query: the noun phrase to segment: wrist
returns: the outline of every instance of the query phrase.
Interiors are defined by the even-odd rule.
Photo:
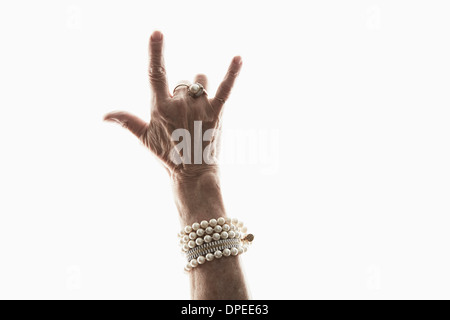
[[[189,225],[195,222],[200,222],[204,220],[208,221],[213,218],[226,217],[226,214],[223,202],[218,172],[217,167],[213,168],[212,167],[207,170],[196,170],[196,174],[193,174],[193,171],[188,172],[184,171],[182,173],[172,174],[172,182],[175,202],[179,212],[180,222],[184,225]]]

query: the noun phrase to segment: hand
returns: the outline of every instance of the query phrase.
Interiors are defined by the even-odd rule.
[[[201,161],[201,164],[178,163],[173,161],[175,152],[181,158],[185,158],[185,150],[176,149],[178,142],[171,138],[176,129],[186,130],[191,138],[191,161],[195,157],[194,142],[196,135],[194,122],[201,121],[202,157],[205,145],[209,145],[209,154],[215,156],[218,152],[217,147],[218,135],[211,135],[209,141],[204,142],[205,137],[204,132],[210,129],[220,129],[223,105],[229,96],[235,80],[241,68],[242,61],[239,56],[234,57],[223,81],[218,89],[215,97],[211,98],[204,94],[196,98],[192,97],[188,94],[186,86],[177,87],[173,95],[169,92],[163,56],[163,36],[159,31],[155,31],[150,38],[149,50],[150,54],[149,73],[150,82],[153,93],[153,99],[151,109],[151,119],[148,123],[131,114],[124,112],[114,112],[106,115],[104,120],[117,122],[128,129],[140,139],[163,163],[171,175],[175,201],[182,226],[190,225],[195,222],[221,217],[226,217],[216,166]],[[230,257],[226,259],[212,261],[199,268],[190,272],[192,296],[195,299],[248,299],[248,293],[238,257]],[[207,90],[207,77],[200,74],[195,77],[194,82],[200,83]]]
[[[209,98],[206,93],[196,98],[190,96],[186,86],[178,87],[173,96],[169,90],[163,54],[163,36],[161,32],[155,31],[150,38],[149,49],[149,76],[153,97],[151,109],[151,119],[149,123],[127,112],[112,112],[105,115],[104,120],[116,122],[122,125],[138,137],[144,145],[148,147],[162,162],[172,176],[197,176],[206,171],[214,170],[215,166],[206,164],[203,160],[201,164],[192,164],[186,163],[176,164],[173,160],[173,152],[180,152],[174,147],[179,143],[171,138],[175,129],[186,129],[194,138],[194,121],[202,121],[202,138],[205,131],[209,129],[220,129],[221,123],[221,117],[223,106],[229,96],[235,80],[242,66],[241,57],[237,56],[233,58],[226,75],[214,98]],[[218,151],[218,135],[212,135],[211,139],[203,142],[203,147],[209,144],[211,155],[216,156]],[[204,89],[209,90],[206,75],[198,74],[193,81],[203,84]],[[191,147],[191,160],[195,148]],[[194,142],[192,138],[192,147]]]

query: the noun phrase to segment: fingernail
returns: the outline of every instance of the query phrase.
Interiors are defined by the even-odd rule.
[[[233,58],[233,62],[240,65],[241,63],[242,65],[242,58],[239,56],[237,56]]]
[[[154,41],[161,41],[162,39],[162,33],[160,31],[156,31],[152,33],[151,39]]]

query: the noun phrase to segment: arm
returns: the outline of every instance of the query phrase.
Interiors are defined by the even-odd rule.
[[[140,139],[142,143],[159,158],[171,177],[175,202],[178,209],[182,227],[206,220],[227,217],[222,199],[216,158],[220,131],[216,131],[211,135],[205,135],[206,131],[219,129],[221,125],[222,108],[229,95],[242,64],[241,57],[235,57],[232,61],[224,80],[219,87],[215,97],[209,98],[206,93],[196,97],[190,95],[186,86],[178,86],[172,95],[168,88],[163,56],[163,35],[155,30],[150,39],[149,52],[150,56],[149,69],[149,76],[153,94],[153,101],[151,111],[151,119],[149,123],[125,112],[113,112],[106,115],[104,120],[117,122],[128,129]],[[238,256],[230,256],[225,258],[215,259],[190,270],[191,294],[193,299],[245,299],[249,298],[242,270]],[[195,137],[199,129],[195,127],[195,122],[201,122],[200,137],[211,137],[200,144],[203,150],[208,147],[212,161],[203,161],[199,164],[192,164],[196,147],[195,141],[188,142],[191,137]],[[180,129],[188,134],[188,140],[184,135],[182,141],[188,149],[180,149],[172,134]],[[207,90],[207,77],[200,74],[195,77],[194,82],[199,83]]]
[[[190,271],[191,295],[193,299],[219,299],[242,300],[249,298],[240,262],[239,256],[232,256],[224,258],[206,263]],[[174,188],[175,201],[180,215],[180,219],[182,226],[191,225],[196,222],[227,216],[224,207],[217,173],[206,173],[194,181],[181,181],[175,177],[173,184]]]

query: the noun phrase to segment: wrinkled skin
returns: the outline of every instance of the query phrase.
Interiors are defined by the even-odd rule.
[[[206,146],[210,145],[211,156],[215,157],[218,153],[218,144],[223,106],[229,96],[235,80],[242,66],[242,59],[238,56],[234,57],[223,80],[218,89],[215,97],[210,98],[206,93],[196,98],[189,96],[187,86],[179,86],[173,94],[169,91],[163,54],[163,47],[164,41],[162,33],[155,31],[150,38],[149,49],[149,78],[153,95],[153,100],[151,104],[151,120],[147,122],[129,113],[121,111],[108,113],[103,119],[119,123],[138,137],[144,145],[150,149],[161,161],[172,176],[183,177],[195,177],[207,171],[216,169],[216,165],[200,164],[194,165],[194,147],[191,148],[191,154],[192,164],[183,163],[179,164],[174,163],[171,153],[180,141],[172,141],[172,134],[175,129],[187,129],[192,137],[192,147],[194,142],[194,121],[202,121],[202,134],[209,129],[219,129],[208,141],[203,141],[203,151]],[[193,81],[203,84],[204,89],[208,90],[207,76],[199,73]]]

